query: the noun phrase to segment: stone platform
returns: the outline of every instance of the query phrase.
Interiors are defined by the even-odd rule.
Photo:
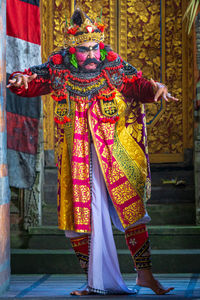
[[[57,298],[61,299],[78,298],[70,295],[71,291],[78,288],[84,284],[85,280],[85,275],[76,275],[72,274],[66,275],[48,275],[39,275],[12,275],[10,287],[6,293],[0,297],[0,300],[11,298],[12,299],[17,299],[21,298],[30,300],[33,299],[39,300],[40,299],[53,299]],[[170,299],[200,299],[200,277],[198,273],[191,274],[161,274],[156,276],[165,287],[174,287],[174,290],[168,294],[163,296],[157,296],[149,289],[136,287],[138,292],[136,295],[118,295],[102,296],[98,295],[82,296],[83,299],[111,299],[128,299],[132,298],[143,299],[161,299],[165,300]],[[123,274],[124,279],[128,287],[131,289],[135,288],[135,282],[136,274]]]
[[[45,226],[36,228],[30,228],[26,238],[23,238],[23,244],[20,245],[20,241],[18,235],[13,235],[12,241],[13,245],[15,237],[15,248],[12,244],[11,255],[11,266],[12,274],[40,274],[44,273],[53,274],[81,274],[82,272],[69,240],[65,238],[63,231],[53,226]],[[153,273],[200,273],[200,226],[159,226],[149,226],[148,229],[151,243],[152,253]],[[120,266],[122,273],[133,273],[133,262],[125,241],[124,234],[114,229],[114,236],[117,248]],[[16,246],[18,242],[18,248]]]

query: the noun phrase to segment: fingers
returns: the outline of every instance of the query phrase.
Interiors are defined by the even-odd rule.
[[[151,81],[152,86],[157,90],[157,85],[155,81],[151,78],[150,83]]]
[[[20,76],[16,78],[16,86],[21,86],[22,82],[22,76]]]
[[[37,76],[37,74],[35,73],[30,76],[28,76],[28,82],[30,82],[36,78]]]
[[[12,86],[19,87],[21,86],[22,80],[22,76],[16,76],[18,77],[14,77],[14,78],[9,80],[9,84],[5,87],[9,87],[8,88]]]
[[[158,82],[156,82],[152,79],[150,80],[155,92],[154,101],[157,102],[158,100],[158,99],[162,97],[166,102],[172,101],[176,101],[176,102],[180,100],[178,99],[177,98],[172,96],[168,91],[167,87],[165,85]]]
[[[167,101],[168,101],[167,98],[167,88],[165,86],[161,86],[159,87],[158,85],[158,89],[154,97],[154,100],[156,103],[161,96]]]
[[[152,78],[150,81],[153,87],[155,93],[154,100],[156,103],[161,96],[166,100],[164,101],[168,101],[167,99],[167,95],[168,91],[166,86],[165,85],[158,82],[155,82]]]
[[[28,89],[28,83],[35,79],[37,76],[37,74],[35,73],[29,76],[25,75],[26,76],[22,76],[22,78],[24,85],[25,89]]]
[[[154,98],[154,100],[156,103],[161,96],[166,102],[172,101],[176,101],[175,102],[179,101],[179,99],[175,97],[174,97],[165,90],[164,91],[161,89],[159,89],[156,94]]]
[[[22,76],[23,86],[24,84],[25,89],[28,89],[28,76]]]
[[[169,101],[166,95],[164,93],[162,97],[166,102],[170,102]]]
[[[12,84],[16,83],[17,79],[15,77],[14,79],[10,79],[9,82]]]
[[[35,79],[37,76],[37,74],[35,73],[29,76],[25,75],[26,76],[22,76],[22,79],[25,89],[28,89],[28,83]]]
[[[169,100],[174,101],[179,101],[179,99],[174,97],[169,93],[167,93],[168,102]]]
[[[5,86],[8,88],[15,84],[16,82],[16,77],[15,79],[11,79],[9,80],[9,84]]]
[[[28,83],[35,79],[37,76],[37,74],[35,73],[30,76],[26,75],[20,75],[16,76],[13,78],[9,80],[9,84],[7,86],[8,88],[12,86],[18,87],[22,87],[20,86],[24,85],[25,89],[28,89]]]

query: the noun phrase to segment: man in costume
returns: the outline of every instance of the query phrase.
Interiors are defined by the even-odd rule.
[[[11,75],[8,87],[15,93],[21,96],[30,97],[52,93],[52,97],[55,101],[55,121],[57,132],[58,199],[58,214],[59,228],[65,231],[65,235],[70,238],[73,247],[82,267],[87,275],[87,285],[82,289],[71,293],[77,295],[83,295],[93,293],[108,294],[131,293],[125,284],[121,276],[112,231],[110,217],[117,228],[125,233],[126,242],[133,258],[135,268],[137,272],[137,285],[149,287],[157,294],[165,294],[173,288],[164,289],[152,274],[151,267],[150,249],[146,224],[150,219],[145,209],[144,203],[150,196],[150,177],[145,118],[144,103],[156,102],[161,96],[165,100],[177,100],[168,93],[166,86],[143,78],[139,72],[110,49],[110,47],[103,44],[105,25],[100,21],[93,23],[80,9],[76,9],[72,17],[72,25],[67,28],[65,35],[65,47],[49,56],[48,62],[39,66],[34,66],[22,73],[16,72]]]

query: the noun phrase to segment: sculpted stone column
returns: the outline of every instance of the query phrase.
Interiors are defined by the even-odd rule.
[[[6,134],[6,54],[5,56],[6,50],[6,0],[0,0],[0,39],[1,43],[0,52],[0,294],[4,292],[7,288],[9,284],[10,276],[10,216],[9,209],[10,193],[9,189],[7,169],[6,152],[7,147]]]

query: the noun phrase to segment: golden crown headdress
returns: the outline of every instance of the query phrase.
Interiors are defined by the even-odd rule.
[[[106,25],[101,22],[101,18],[97,18],[99,19],[95,22],[91,22],[93,21],[79,8],[76,8],[71,19],[69,28],[67,25],[67,21],[66,20],[65,37],[65,46],[68,47],[75,47],[81,44],[89,41],[93,41],[99,43],[104,41],[104,32]]]

